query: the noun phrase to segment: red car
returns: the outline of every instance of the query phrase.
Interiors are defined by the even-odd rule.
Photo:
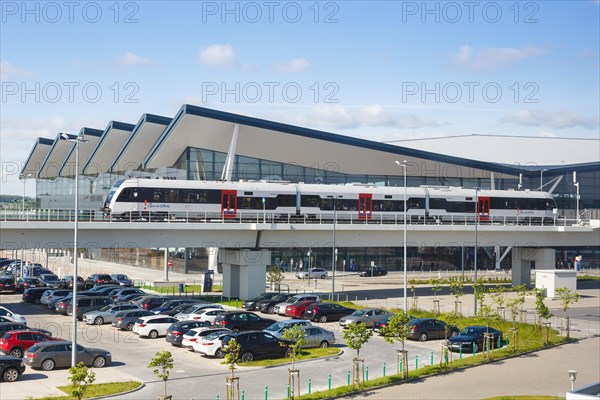
[[[27,330],[14,330],[6,333],[0,339],[0,350],[4,353],[16,357],[22,358],[25,351],[38,342],[60,340],[42,332]]]
[[[296,318],[301,318],[304,312],[308,306],[314,303],[319,303],[313,300],[307,300],[293,305],[288,305],[285,310],[285,315],[289,317]]]

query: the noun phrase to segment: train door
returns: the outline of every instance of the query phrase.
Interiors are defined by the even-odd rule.
[[[223,218],[236,218],[237,200],[237,191],[233,190],[222,190],[221,197],[222,210],[222,214]]]
[[[358,201],[359,202],[358,207],[358,212],[359,212],[358,216],[359,220],[370,220],[372,217],[372,194],[368,193],[360,193]]]
[[[479,221],[489,221],[490,215],[490,198],[488,197],[478,197],[478,215]]]

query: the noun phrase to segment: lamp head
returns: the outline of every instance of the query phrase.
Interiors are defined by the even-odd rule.
[[[61,133],[60,135],[62,139],[66,140],[70,140],[70,138],[68,134],[66,133]]]
[[[573,383],[576,379],[576,378],[578,371],[576,370],[568,370],[569,378]]]
[[[400,166],[401,164],[397,159],[395,162],[396,165]]]

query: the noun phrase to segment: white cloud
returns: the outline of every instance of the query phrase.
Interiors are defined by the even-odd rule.
[[[200,59],[201,63],[211,66],[224,66],[229,67],[234,65],[236,57],[235,56],[235,52],[232,46],[228,44],[223,45],[215,44],[217,45],[212,45],[205,48],[200,51]]]
[[[152,62],[148,59],[135,54],[130,52],[126,52],[124,55],[117,59],[117,64],[121,66],[127,66],[148,65]]]
[[[309,61],[303,58],[298,58],[292,60],[288,62],[275,63],[273,67],[276,71],[288,73],[295,73],[304,71],[308,69],[311,65]]]
[[[509,123],[526,126],[544,126],[556,129],[560,129],[580,127],[587,129],[597,129],[599,125],[599,116],[586,117],[570,111],[558,111],[550,113],[539,111],[520,110],[508,114],[503,117],[501,122]]]
[[[28,78],[32,77],[33,75],[32,73],[24,69],[14,65],[9,62],[3,59],[0,63],[0,80],[5,81],[5,80],[15,78],[15,77]]]
[[[593,50],[589,48],[585,48],[578,53],[578,56],[581,58],[587,59],[592,58],[597,59],[598,57],[598,52]]]
[[[451,59],[455,65],[472,71],[487,70],[507,66],[517,61],[542,55],[547,53],[547,49],[536,46],[529,46],[518,48],[491,48],[491,47],[474,50],[470,45],[464,45],[455,53],[451,54]]]

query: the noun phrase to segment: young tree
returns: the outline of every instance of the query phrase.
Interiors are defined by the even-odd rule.
[[[542,330],[544,345],[547,345],[548,341],[548,334],[547,329],[544,329],[542,320],[546,321],[547,319],[551,318],[553,314],[549,310],[547,306],[545,305],[544,301],[545,295],[544,291],[540,289],[536,289],[535,292],[536,299],[535,301],[536,311],[539,317],[539,325],[541,330]]]
[[[359,323],[349,324],[348,329],[343,332],[343,337],[346,341],[348,347],[352,349],[356,350],[356,358],[353,359],[353,368],[354,382],[361,382],[359,367],[360,359],[360,351],[363,345],[369,341],[373,334],[372,330],[368,329],[364,323],[360,322]]]
[[[154,368],[153,373],[160,379],[164,381],[164,399],[171,398],[167,394],[167,382],[169,378],[170,374],[170,370],[173,369],[173,363],[174,361],[172,355],[169,351],[163,351],[161,352],[157,352],[152,360],[148,366],[148,368]]]
[[[561,301],[565,319],[566,319],[567,323],[566,322],[567,339],[571,338],[570,337],[570,318],[566,315],[569,308],[570,304],[574,303],[578,301],[580,297],[576,292],[566,287],[562,287],[555,290],[558,296]]]
[[[410,335],[410,326],[409,328],[410,317],[403,311],[389,318],[387,325],[381,329],[381,333],[384,337],[385,341],[391,344],[395,342],[401,342],[401,349],[398,354],[402,354],[403,366],[402,370],[403,376],[408,376],[408,367],[407,362],[408,360],[407,353],[405,349],[405,341]],[[398,358],[398,374],[400,374],[400,358]]]
[[[495,288],[490,288],[489,292],[490,292],[492,298],[492,302],[497,306],[498,313],[500,316],[500,312],[502,312],[505,308],[506,297],[505,294],[505,290],[504,288],[500,286],[496,286]],[[503,315],[504,319],[505,315]]]
[[[449,333],[450,335],[450,330],[453,326],[457,326],[458,323],[461,317],[461,315],[456,312],[448,312],[450,313],[445,313],[439,316],[438,318],[444,322],[446,324],[444,332],[445,334],[445,339],[448,339]]]
[[[440,311],[439,306],[439,301],[437,298],[437,293],[441,291],[442,290],[442,286],[441,285],[442,281],[438,278],[437,277],[433,277],[428,281],[429,285],[431,285],[431,291],[433,292],[434,296],[434,312],[438,313],[439,315]]]
[[[300,353],[301,346],[306,343],[305,336],[306,338],[306,333],[301,325],[295,325],[287,330],[286,329],[282,336],[284,340],[291,342],[286,345],[288,349],[287,355],[292,359],[292,369],[295,369],[295,361],[298,357]]]
[[[285,277],[281,268],[277,266],[273,265],[274,266],[271,266],[267,274],[267,282],[271,283],[274,286],[278,286],[285,278]]]
[[[485,297],[486,292],[484,283],[478,282],[473,284],[474,295],[478,304],[479,312],[480,314],[483,307],[484,307]]]
[[[69,368],[69,372],[70,376],[68,378],[71,382],[71,395],[79,400],[83,398],[90,384],[92,384],[95,380],[95,373],[91,371],[80,361],[77,365]]]
[[[411,285],[410,288],[411,291],[413,296],[412,305],[411,309],[416,310],[418,307],[418,298],[416,294],[416,287],[413,285]]]
[[[462,281],[458,280],[452,280],[450,284],[450,291],[451,293],[455,299],[455,313],[459,313],[462,311],[459,309],[460,299],[465,294],[464,289],[464,284]]]
[[[232,338],[223,349],[223,353],[225,354],[225,362],[228,366],[231,372],[231,377],[226,377],[227,384],[226,389],[227,399],[232,400],[235,398],[235,391],[234,387],[238,388],[239,392],[239,379],[238,381],[238,385],[234,386],[234,383],[236,380],[234,372],[240,360],[240,346],[238,342],[233,338]]]

